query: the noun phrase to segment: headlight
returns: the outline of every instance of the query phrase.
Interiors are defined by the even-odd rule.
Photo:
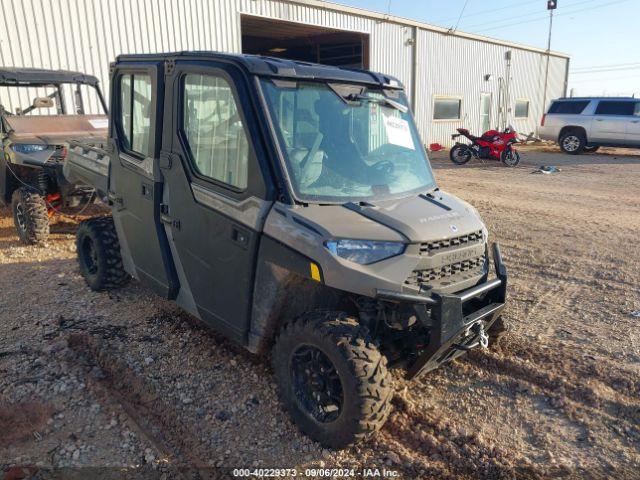
[[[47,145],[39,144],[13,144],[12,147],[13,150],[18,153],[27,154],[42,151],[47,149]]]
[[[378,241],[356,240],[332,240],[325,243],[326,248],[335,255],[350,261],[361,264],[369,264],[398,255],[404,252],[405,246],[403,243]]]

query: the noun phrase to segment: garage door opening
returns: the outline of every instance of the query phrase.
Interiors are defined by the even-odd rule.
[[[242,43],[243,53],[262,55],[351,68],[369,68],[368,49],[369,39],[367,34],[333,29],[317,26],[244,15],[241,16]]]

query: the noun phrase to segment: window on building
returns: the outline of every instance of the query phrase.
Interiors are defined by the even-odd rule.
[[[529,106],[530,102],[526,99],[517,99],[515,105],[515,110],[514,114],[515,118],[528,118],[529,114]]]
[[[120,95],[121,104],[120,121],[125,149],[142,156],[149,156],[151,116],[152,94],[152,87],[149,75],[141,74],[131,74],[120,77]]]
[[[191,154],[191,159],[196,170],[204,176],[239,189],[246,189],[248,179],[249,145],[248,139],[231,86],[225,79],[219,76],[194,74],[188,74],[185,79],[183,89],[184,112],[183,129]]]
[[[435,97],[434,102],[434,109],[433,120],[457,120],[461,118],[461,107],[462,99],[458,97]]]
[[[630,116],[634,115],[635,107],[636,102],[630,101],[600,101],[596,109],[595,114],[598,115],[613,115]]]
[[[553,102],[548,112],[550,114],[581,114],[586,107],[589,103],[588,99],[587,101],[557,101]]]

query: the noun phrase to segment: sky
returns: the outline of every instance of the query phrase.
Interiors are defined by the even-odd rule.
[[[551,49],[571,55],[568,90],[573,89],[573,96],[602,95],[634,95],[640,98],[640,0],[557,0],[558,7],[554,13]],[[333,2],[416,20],[448,28],[455,26],[459,19],[458,30],[509,41],[513,41],[546,49],[550,22],[545,0],[333,0]]]

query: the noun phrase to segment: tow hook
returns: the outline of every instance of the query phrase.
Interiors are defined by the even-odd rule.
[[[479,322],[472,326],[471,331],[478,336],[480,346],[485,350],[488,346],[489,342],[489,338],[487,334],[484,329],[484,322]]]
[[[467,336],[472,335],[479,340],[474,343],[469,345],[462,343],[457,343],[453,344],[453,347],[459,350],[468,351],[473,349],[479,346],[484,349],[488,348],[489,341],[489,337],[484,329],[484,324],[481,320],[470,327],[467,331]]]

